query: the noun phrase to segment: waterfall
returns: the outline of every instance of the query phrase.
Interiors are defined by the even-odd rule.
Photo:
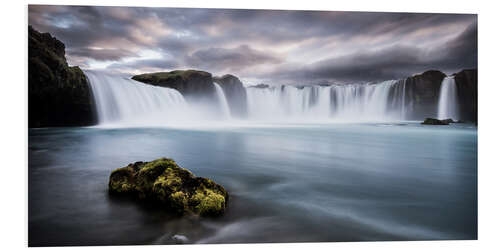
[[[458,119],[458,102],[456,85],[454,77],[445,77],[442,82],[440,92],[438,106],[438,119],[446,119],[450,118],[456,120]]]
[[[300,88],[283,85],[283,86],[267,88],[247,88],[248,111],[250,119],[259,120],[297,120],[312,119],[317,120],[328,119],[331,113],[330,96],[330,86],[311,86]]]
[[[202,120],[204,121],[211,120],[222,115],[227,118],[229,113],[227,103],[222,93],[221,99],[219,107],[213,108],[214,105],[210,103],[188,103],[184,98],[181,93],[174,89],[155,86],[141,83],[122,76],[112,75],[97,72],[87,71],[85,73],[89,81],[95,100],[99,125],[140,126],[159,126],[183,124],[196,123]]]
[[[389,90],[398,81],[385,81],[385,82],[374,84],[357,84],[322,86],[313,86],[297,87],[285,85],[276,87],[264,88],[247,88],[247,92],[249,115],[249,119],[264,120],[276,120],[303,121],[306,119],[314,121],[328,120],[345,121],[375,121],[396,120],[400,118],[400,114],[393,114],[389,108]]]
[[[334,118],[341,120],[356,121],[380,121],[395,120],[399,119],[399,115],[395,115],[389,108],[389,92],[392,86],[398,82],[392,80],[374,84],[354,84],[334,86],[332,89],[335,101]]]
[[[405,101],[406,97],[406,80],[404,80],[402,85],[403,85],[402,97],[401,108],[401,116],[404,120],[406,117],[406,99]]]
[[[314,85],[300,86],[282,85],[263,88],[253,87],[244,88],[244,95],[247,103],[242,105],[246,111],[244,117],[232,117],[231,110],[228,100],[236,96],[227,96],[220,84],[214,83],[215,95],[209,94],[210,98],[185,98],[178,90],[141,83],[124,76],[112,75],[91,71],[86,71],[95,100],[99,125],[148,126],[160,126],[192,124],[197,125],[209,122],[218,122],[222,119],[235,121],[243,119],[250,121],[303,123],[308,122],[380,122],[404,120],[412,112],[413,98],[405,80],[393,80],[377,83],[337,85]],[[452,78],[446,78],[442,86],[439,110],[445,112],[447,118],[456,106],[448,103],[456,103],[456,92],[454,84],[450,84],[446,81],[454,82]]]
[[[96,105],[98,121],[99,124],[126,123],[126,124],[149,123],[160,123],[167,120],[171,117],[180,117],[187,108],[187,105],[183,97],[178,91],[171,89],[152,86],[138,83],[130,79],[124,77],[114,76],[92,72],[85,72],[89,80],[94,96]]]
[[[230,118],[230,111],[227,99],[223,91],[219,84],[214,82],[214,83],[216,90],[216,94],[219,105],[222,111],[223,117],[226,119]]]

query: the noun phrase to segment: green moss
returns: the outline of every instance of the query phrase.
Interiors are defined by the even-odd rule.
[[[112,172],[110,176],[109,187],[110,192],[122,193],[126,193],[134,190],[134,186],[131,182],[131,180],[133,173],[129,167],[123,167],[125,168],[120,168],[113,171]]]
[[[179,79],[187,80],[196,75],[211,77],[211,74],[207,72],[203,71],[193,70],[173,70],[175,71],[166,72],[162,72],[150,73],[132,76],[134,77],[131,78],[138,81],[152,83],[167,82]]]
[[[203,216],[211,216],[218,215],[223,213],[225,209],[225,198],[224,196],[209,189],[202,190],[198,189],[194,195],[193,194],[192,200],[199,204],[195,206],[195,212],[196,212]]]
[[[111,193],[135,193],[139,198],[150,199],[159,201],[180,214],[192,213],[199,214],[203,216],[213,216],[222,214],[225,210],[227,203],[227,193],[223,187],[209,179],[201,177],[195,177],[189,170],[179,167],[172,159],[163,158],[148,162],[138,162],[112,171],[110,178],[109,187]]]
[[[184,213],[188,211],[189,210],[188,205],[188,197],[184,192],[180,191],[173,193],[170,195],[170,199],[172,207],[178,211],[182,213]]]

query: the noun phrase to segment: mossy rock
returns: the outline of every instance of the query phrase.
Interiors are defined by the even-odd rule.
[[[136,162],[125,167],[116,169],[111,173],[109,183],[109,192],[113,194],[123,194],[132,195],[145,200],[150,200],[158,202],[174,212],[180,214],[197,214],[203,216],[215,216],[222,215],[226,210],[228,199],[228,194],[222,186],[207,178],[194,176],[190,171],[180,167],[176,164],[174,160],[166,158],[162,158],[149,162]]]

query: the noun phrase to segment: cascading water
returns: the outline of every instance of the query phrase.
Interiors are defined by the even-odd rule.
[[[307,119],[315,121],[325,120],[348,121],[379,121],[396,120],[400,118],[400,112],[391,112],[388,107],[389,97],[389,90],[398,81],[386,81],[378,84],[358,84],[342,85],[320,86],[308,86],[300,88],[292,86],[283,86],[267,88],[247,88],[247,92],[249,113],[249,118],[259,120],[280,120],[303,121]]]
[[[404,120],[409,112],[408,104],[413,103],[407,94],[408,89],[404,80],[397,81],[392,80],[379,83],[319,86],[315,85],[300,87],[285,85],[265,88],[245,87],[248,113],[244,118],[248,121],[279,122],[321,122],[326,121],[371,122]],[[180,92],[174,89],[159,87],[141,83],[122,76],[104,74],[90,71],[86,73],[91,85],[97,108],[99,125],[148,126],[161,126],[190,124],[197,125],[209,122],[232,119],[228,99],[220,84],[214,83],[215,97],[211,99],[185,99]],[[449,96],[440,98],[449,100]]]
[[[159,125],[173,117],[182,118],[183,114],[188,108],[187,104],[181,94],[177,90],[137,83],[136,81],[123,77],[107,75],[95,72],[85,72],[89,80],[95,100],[99,124],[144,124]]]
[[[225,119],[229,119],[231,117],[230,112],[229,105],[226,97],[222,89],[219,84],[215,83],[212,83],[215,85],[217,100],[219,103],[220,107],[222,111],[223,116]]]
[[[354,121],[358,120],[363,121],[380,121],[395,120],[400,118],[398,114],[394,114],[388,109],[389,95],[389,90],[397,81],[390,80],[375,84],[355,84],[335,86],[333,89],[334,103],[335,108],[334,115],[335,119]]]
[[[458,119],[458,101],[456,85],[454,77],[450,76],[451,77],[446,77],[442,80],[439,99],[438,106],[438,119],[446,119],[450,118],[456,120]]]

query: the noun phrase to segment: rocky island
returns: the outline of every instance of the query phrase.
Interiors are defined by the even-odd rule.
[[[190,171],[178,166],[174,160],[166,158],[162,158],[149,162],[136,162],[115,170],[111,174],[109,180],[109,192],[112,194],[124,194],[133,196],[143,200],[152,201],[164,206],[169,210],[180,215],[187,214],[196,214],[202,216],[216,216],[221,215],[225,212],[229,197],[227,192],[222,186],[207,178],[201,177],[195,177]]]

